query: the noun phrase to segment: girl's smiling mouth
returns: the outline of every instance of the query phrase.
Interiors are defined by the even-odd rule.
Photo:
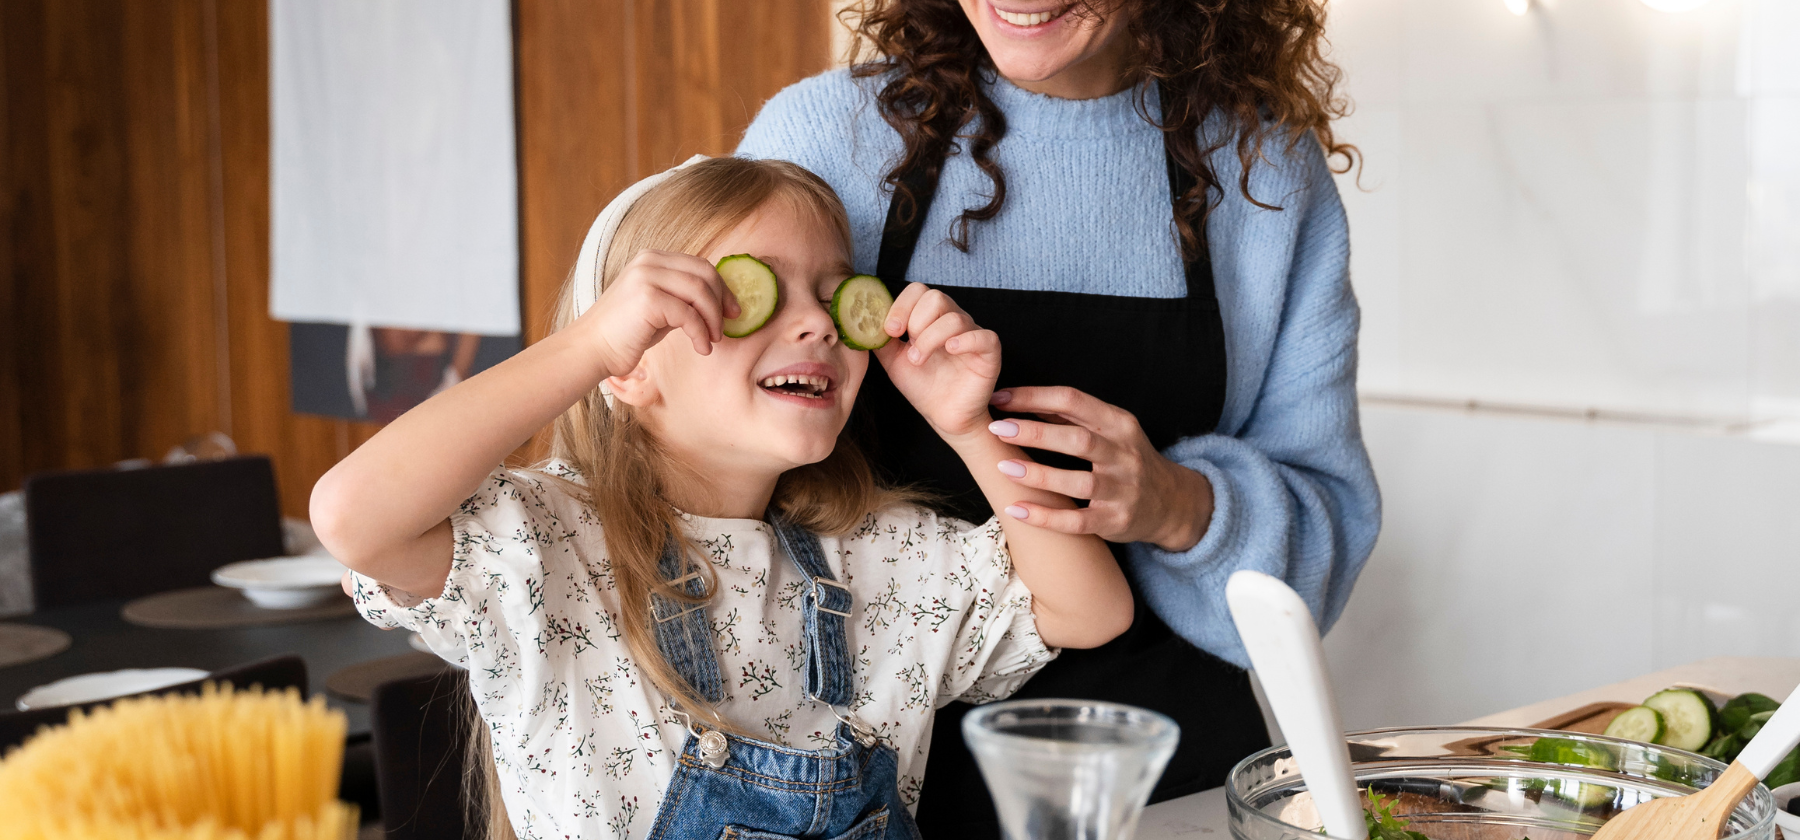
[[[758,379],[757,384],[762,392],[779,399],[813,407],[827,406],[835,402],[836,384],[832,370],[829,366],[817,363],[804,363],[787,367]]]

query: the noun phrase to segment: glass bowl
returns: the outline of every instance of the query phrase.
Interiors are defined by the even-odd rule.
[[[1726,769],[1724,764],[1693,753],[1602,736],[1557,731],[1471,727],[1388,728],[1348,734],[1352,771],[1360,788],[1379,797],[1414,830],[1434,840],[1583,840],[1622,810],[1652,798],[1688,794],[1707,785]],[[1247,757],[1232,770],[1225,785],[1233,840],[1322,840],[1321,823],[1294,760],[1285,747],[1275,747]],[[1767,788],[1758,785],[1732,815],[1722,840],[1774,840],[1774,802]]]

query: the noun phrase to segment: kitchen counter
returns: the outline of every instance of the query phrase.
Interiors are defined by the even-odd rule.
[[[1719,657],[1699,661],[1596,688],[1467,721],[1466,725],[1521,728],[1592,703],[1611,701],[1637,703],[1658,690],[1675,685],[1703,688],[1728,696],[1755,690],[1781,701],[1800,684],[1800,658]],[[1228,814],[1223,787],[1146,807],[1135,836],[1140,840],[1171,840],[1175,838],[1213,838],[1223,840],[1228,837]]]

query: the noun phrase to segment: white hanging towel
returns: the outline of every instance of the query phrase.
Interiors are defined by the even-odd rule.
[[[355,323],[493,335],[519,334],[517,193],[509,0],[269,0],[272,64],[272,317],[284,321]]]

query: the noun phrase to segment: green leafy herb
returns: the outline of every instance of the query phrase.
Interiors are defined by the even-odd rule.
[[[1423,833],[1410,830],[1406,819],[1393,815],[1393,809],[1397,803],[1397,799],[1384,797],[1372,790],[1368,794],[1369,805],[1364,811],[1369,840],[1431,840]]]
[[[1772,789],[1778,787],[1800,781],[1800,749],[1796,749],[1788,754],[1764,779],[1764,784]]]
[[[1725,703],[1719,710],[1719,723],[1721,731],[1727,733],[1737,733],[1750,723],[1753,715],[1762,712],[1772,712],[1779,707],[1780,703],[1765,695],[1753,692],[1739,695]]]

